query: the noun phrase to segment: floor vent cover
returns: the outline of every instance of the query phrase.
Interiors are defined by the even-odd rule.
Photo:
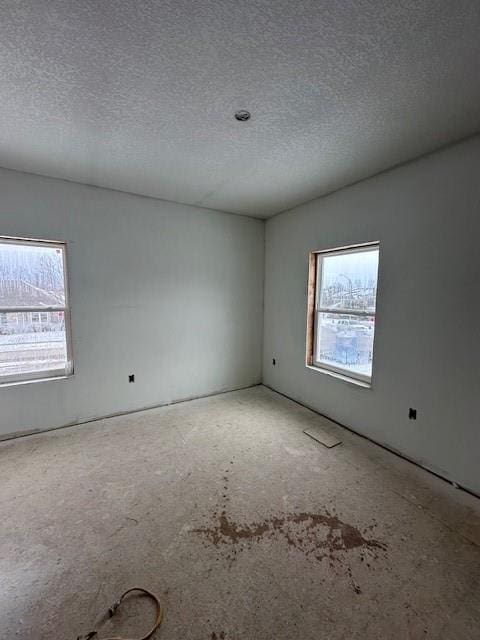
[[[342,442],[335,436],[329,433],[323,428],[317,425],[304,430],[303,432],[310,437],[319,442],[328,448],[332,448],[336,446]]]

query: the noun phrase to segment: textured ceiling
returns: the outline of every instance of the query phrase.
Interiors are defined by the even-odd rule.
[[[480,0],[146,0],[2,0],[0,27],[0,166],[234,212],[266,217],[480,130]],[[251,121],[240,124],[232,116],[239,107],[252,111]]]

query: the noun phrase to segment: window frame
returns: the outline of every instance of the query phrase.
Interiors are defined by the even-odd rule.
[[[0,387],[15,384],[70,377],[74,373],[70,299],[67,260],[67,243],[63,241],[56,241],[39,239],[19,238],[8,236],[0,236],[0,244],[10,244],[24,246],[48,247],[60,250],[62,254],[64,292],[65,298],[64,305],[27,307],[0,307],[0,314],[21,313],[38,313],[40,318],[40,313],[63,312],[64,316],[66,351],[66,366],[58,369],[48,369],[40,371],[20,374],[0,375]]]
[[[320,306],[320,302],[323,258],[330,256],[379,250],[381,244],[377,241],[365,243],[309,252],[309,266],[307,300],[307,332],[306,355],[306,366],[322,372],[332,374],[348,381],[353,382],[362,386],[371,387],[373,375],[373,357],[376,333],[375,329],[372,348],[372,372],[371,376],[356,372],[315,359],[318,330],[318,319],[320,313],[329,313],[341,315],[348,315],[362,317],[373,317],[376,322],[376,303],[374,312],[348,309],[333,309]],[[378,271],[377,274],[376,300],[378,296]]]

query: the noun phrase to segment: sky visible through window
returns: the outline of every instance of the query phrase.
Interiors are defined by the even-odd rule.
[[[0,307],[64,306],[65,302],[64,283],[63,253],[60,248],[49,246],[25,245],[8,243],[0,241]]]
[[[373,250],[327,256],[323,258],[321,266],[322,270],[321,293],[320,306],[324,308],[339,308],[375,311],[375,306],[378,263],[378,249]]]

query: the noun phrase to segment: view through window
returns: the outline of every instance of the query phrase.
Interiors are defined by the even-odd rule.
[[[60,243],[4,239],[0,238],[0,383],[4,383],[65,375],[73,372],[69,343],[69,314],[66,284],[65,245]]]
[[[314,329],[313,360],[312,364],[339,372],[360,380],[370,382],[372,373],[379,250],[378,244],[316,254],[316,287]]]

